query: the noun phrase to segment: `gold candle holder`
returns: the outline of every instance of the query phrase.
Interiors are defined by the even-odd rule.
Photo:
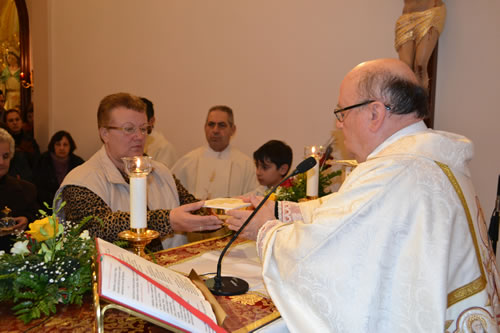
[[[159,232],[152,230],[144,228],[137,229],[133,228],[131,230],[123,231],[118,234],[118,237],[129,242],[133,249],[134,253],[144,258],[148,257],[144,251],[145,246],[151,242],[154,239],[159,237]]]

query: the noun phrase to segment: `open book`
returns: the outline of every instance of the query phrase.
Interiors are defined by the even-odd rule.
[[[206,300],[201,292],[190,279],[176,272],[148,261],[128,251],[98,238],[96,242],[98,254],[99,276],[99,297],[121,305],[184,331],[195,332],[224,332],[224,330],[216,324],[216,318],[210,304]]]

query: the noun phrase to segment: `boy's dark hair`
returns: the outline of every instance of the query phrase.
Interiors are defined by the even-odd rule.
[[[277,168],[278,168],[285,164],[290,168],[292,163],[293,155],[292,149],[285,143],[281,141],[277,140],[271,140],[266,143],[259,148],[254,152],[253,157],[256,162],[259,161],[261,162],[270,161],[275,164]]]

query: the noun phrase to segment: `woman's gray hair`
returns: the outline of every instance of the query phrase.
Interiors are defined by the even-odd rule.
[[[10,157],[11,159],[14,155],[15,149],[15,142],[12,136],[4,129],[0,128],[0,143],[5,142],[9,144],[10,150]]]

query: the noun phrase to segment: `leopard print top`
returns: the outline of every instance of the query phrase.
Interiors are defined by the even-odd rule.
[[[101,238],[107,241],[112,242],[118,240],[118,233],[129,229],[130,225],[129,219],[130,217],[130,212],[118,211],[113,212],[103,199],[87,188],[74,185],[69,185],[64,188],[62,192],[62,199],[67,204],[63,207],[67,221],[81,221],[84,217],[91,216],[97,216],[101,221],[95,218],[90,220],[87,225],[89,232],[92,236]],[[159,232],[161,238],[174,232],[169,221],[170,210],[158,209],[160,210],[148,210],[147,214],[148,228]],[[199,201],[184,188],[178,179],[174,177],[181,205]]]

